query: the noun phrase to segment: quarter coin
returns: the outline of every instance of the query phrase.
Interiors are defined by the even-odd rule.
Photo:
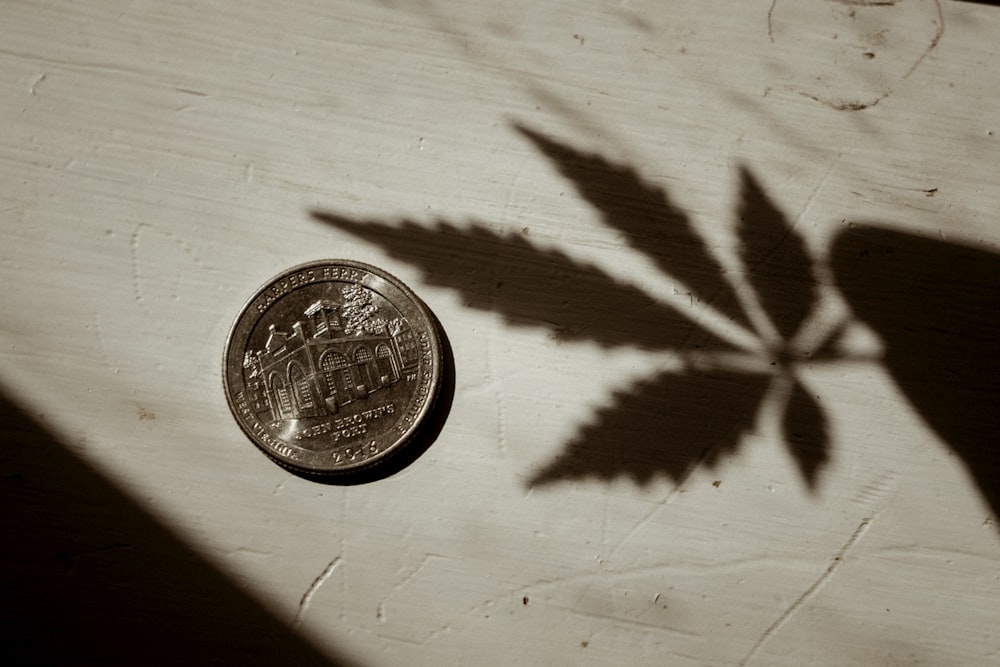
[[[433,407],[442,379],[442,348],[435,321],[427,307],[402,282],[377,267],[346,260],[324,260],[293,267],[269,281],[250,298],[235,321],[227,341],[222,365],[226,399],[239,426],[255,445],[276,462],[291,469],[312,474],[346,474],[369,469],[390,458],[410,442]]]

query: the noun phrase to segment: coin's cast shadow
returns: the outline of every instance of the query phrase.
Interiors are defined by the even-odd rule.
[[[441,345],[441,384],[430,410],[413,434],[410,439],[389,456],[370,467],[348,473],[315,473],[289,468],[285,469],[304,479],[329,485],[342,486],[351,486],[370,483],[385,479],[398,473],[412,464],[423,455],[438,438],[444,427],[452,406],[455,388],[455,368],[453,351],[447,333],[434,313],[428,309],[432,323],[436,328]]]

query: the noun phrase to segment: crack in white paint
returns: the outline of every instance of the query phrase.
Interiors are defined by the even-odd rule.
[[[794,601],[776,621],[764,631],[758,640],[740,663],[740,667],[744,667],[749,664],[764,645],[772,637],[817,593],[822,589],[843,563],[846,553],[856,546],[868,529],[874,520],[874,516],[863,519],[847,541],[843,545],[834,556],[830,564],[814,583]]]
[[[407,586],[421,575],[430,562],[434,560],[450,560],[450,558],[439,554],[427,553],[417,566],[400,579],[397,583],[393,584],[391,590],[376,604],[376,618],[380,624],[386,624],[388,620],[386,610],[386,604],[391,596]],[[450,623],[445,625],[433,631],[426,637],[421,640],[411,640],[406,638],[380,634],[378,636],[422,646],[451,629]]]
[[[139,251],[140,240],[143,230],[150,225],[140,222],[134,230],[130,238],[130,251],[132,274],[132,283],[135,296],[135,300],[144,310],[148,312],[141,286]]]
[[[162,268],[154,265],[153,270],[149,272],[152,278],[146,275],[150,260],[162,263],[164,247],[169,248],[172,242],[194,265],[201,265],[201,260],[195,246],[183,236],[167,231],[162,231],[147,222],[138,222],[130,237],[130,252],[133,290],[135,301],[145,314],[151,314],[150,305],[155,305],[156,298],[150,299],[144,286],[147,280],[162,290],[164,281]],[[176,281],[191,267],[185,264],[182,268],[174,263],[171,267],[170,279]],[[175,284],[174,290],[170,295],[173,300],[177,300],[179,289]]]
[[[294,620],[294,626],[299,627],[305,614],[308,610],[311,603],[312,598],[340,565],[342,561],[341,557],[337,556],[330,562],[304,593],[300,602],[299,607]]]
[[[701,467],[704,462],[713,452],[717,448],[712,448],[704,451],[674,487],[667,495],[662,502],[652,504],[650,510],[632,526],[628,533],[618,540],[617,544],[608,553],[605,560],[611,560],[641,529],[649,524],[657,514],[670,505],[685,491],[684,487]]]
[[[30,87],[30,95],[35,95],[37,94],[36,90],[37,86],[43,82],[47,77],[47,73],[43,73],[36,78],[33,82]]]

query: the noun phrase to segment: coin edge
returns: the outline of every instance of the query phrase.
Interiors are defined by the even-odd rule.
[[[333,259],[311,261],[292,266],[274,275],[260,285],[242,305],[228,330],[223,351],[221,370],[223,390],[230,413],[240,430],[255,447],[273,462],[290,471],[318,477],[348,477],[354,474],[362,474],[381,467],[410,445],[420,434],[424,424],[437,402],[441,389],[445,362],[438,320],[424,301],[405,283],[392,274],[376,266],[355,260]],[[369,272],[389,282],[411,300],[427,322],[431,341],[433,358],[439,360],[434,366],[430,394],[407,432],[376,456],[348,467],[332,469],[303,466],[287,461],[271,451],[259,441],[238,416],[229,379],[229,363],[234,334],[251,305],[272,285],[281,278],[301,271],[329,265],[344,266]]]

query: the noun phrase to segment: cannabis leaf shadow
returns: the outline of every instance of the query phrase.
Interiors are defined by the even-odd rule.
[[[784,403],[786,443],[809,487],[814,488],[828,455],[829,441],[824,413],[796,377],[794,335],[816,304],[816,283],[806,246],[780,210],[770,201],[749,169],[742,169],[738,230],[751,283],[772,321],[756,328],[760,342],[752,352],[737,346],[720,330],[697,323],[691,316],[594,266],[533,242],[528,234],[497,233],[481,221],[458,225],[441,219],[428,225],[410,221],[358,220],[328,212],[313,212],[319,220],[379,246],[394,257],[419,268],[426,283],[454,289],[470,307],[500,314],[509,325],[540,328],[559,340],[588,340],[607,347],[629,346],[672,353],[684,361],[683,369],[660,373],[615,394],[567,444],[562,454],[537,472],[529,483],[538,484],[589,477],[603,479],[624,475],[643,485],[660,474],[682,482],[698,464],[713,465],[724,452],[736,451],[744,433],[753,430],[760,407],[770,394]],[[518,124],[514,128],[531,142],[633,250],[648,257],[663,273],[735,326],[754,326],[726,271],[685,213],[671,202],[665,189],[645,180],[635,169],[586,153]],[[733,365],[724,355],[744,356]]]
[[[635,169],[577,149],[519,124],[513,128],[533,144],[631,249],[649,260],[718,317],[700,321],[593,266],[535,242],[528,233],[500,233],[484,222],[358,220],[329,212],[313,212],[316,219],[355,236],[418,268],[427,283],[455,290],[469,307],[497,313],[511,326],[539,328],[558,340],[594,342],[606,347],[633,347],[669,353],[682,367],[658,372],[616,391],[568,441],[559,455],[539,468],[527,482],[532,485],[588,478],[607,481],[623,475],[641,485],[663,475],[681,485],[698,466],[711,466],[738,449],[765,404],[780,413],[784,442],[808,489],[815,491],[830,456],[830,432],[825,410],[798,374],[802,360],[837,362],[836,342],[847,323],[830,328],[821,339],[800,340],[819,300],[818,259],[748,166],[739,169],[739,194],[734,213],[744,285],[740,290],[682,209],[673,204],[665,189],[646,180]],[[970,405],[996,407],[996,361],[989,365],[994,383],[963,361],[969,357],[938,350],[947,343],[958,349],[954,336],[946,342],[928,334],[915,337],[908,313],[936,331],[935,315],[908,312],[907,295],[929,289],[921,277],[939,279],[947,263],[929,261],[925,248],[889,273],[903,277],[898,285],[882,275],[887,269],[858,267],[852,240],[835,244],[831,261],[845,296],[888,343],[887,365],[905,392],[972,469],[973,476],[996,510],[998,467],[996,414]],[[977,310],[995,315],[996,256],[981,260],[948,245],[942,256],[959,264],[983,265],[966,287]],[[996,360],[995,318],[984,324],[979,320],[959,325],[959,331]],[[740,345],[716,324],[727,320],[757,337],[755,346]],[[956,398],[931,405],[942,386],[927,377],[948,378],[960,369],[950,391]],[[972,401],[964,386],[984,386]],[[914,250],[918,242],[893,241]],[[935,312],[948,312],[942,301]]]

